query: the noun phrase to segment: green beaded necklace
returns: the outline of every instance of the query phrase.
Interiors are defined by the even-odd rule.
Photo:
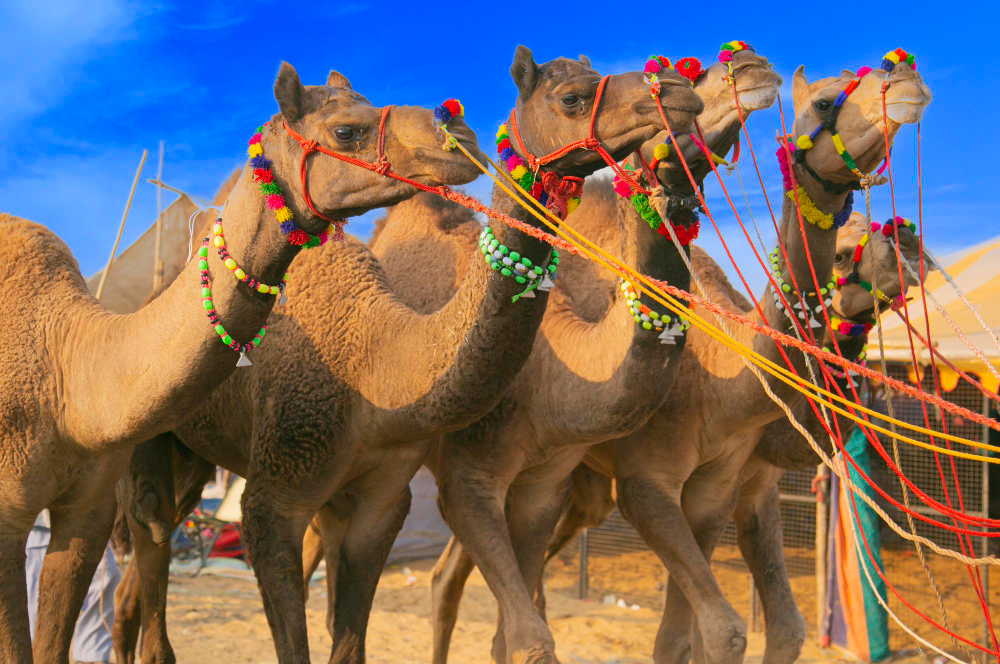
[[[490,227],[486,225],[479,237],[479,247],[487,265],[505,277],[512,278],[519,284],[528,284],[524,291],[512,297],[512,302],[516,302],[520,297],[535,298],[534,290],[548,291],[553,287],[559,261],[558,252],[552,248],[549,264],[545,268],[533,264],[531,260],[501,244],[494,236]]]

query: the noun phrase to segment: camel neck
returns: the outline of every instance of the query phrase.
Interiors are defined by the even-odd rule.
[[[68,330],[62,352],[67,354],[66,429],[80,444],[95,450],[106,450],[143,441],[178,424],[236,368],[238,354],[224,344],[209,321],[202,303],[199,262],[196,255],[168,288],[138,312],[122,316],[110,314],[94,303],[89,315]],[[299,250],[283,240],[274,218],[254,188],[246,167],[222,213],[227,249],[245,272],[266,283],[278,283]],[[233,339],[243,344],[254,338],[270,313],[277,297],[253,292],[227,269],[212,246],[206,259],[211,277],[212,299],[221,322]],[[117,386],[115,390],[94,389],[94,385]],[[108,419],[108,411],[118,415]]]

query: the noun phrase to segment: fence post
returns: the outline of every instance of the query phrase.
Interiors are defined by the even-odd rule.
[[[584,528],[579,537],[579,571],[578,590],[580,599],[586,599],[588,595],[588,591],[589,581],[587,572],[588,554],[588,529]]]
[[[994,517],[989,510],[989,471],[990,463],[981,463],[982,471],[981,512],[983,516]],[[982,565],[982,586],[987,603],[989,607],[989,571],[990,565]],[[983,615],[983,645],[989,649],[992,645],[992,637],[987,616]],[[985,393],[982,398],[982,411],[984,416],[990,417],[990,403]],[[989,548],[990,538],[981,537],[982,550],[981,554],[984,558],[989,555]],[[989,443],[989,428],[983,425],[981,437],[983,443]],[[985,533],[989,528],[984,528]],[[986,453],[992,455],[992,451]]]
[[[825,623],[827,556],[828,507],[825,501],[825,483],[829,475],[829,471],[823,463],[817,465],[817,476],[821,478],[816,484],[816,524],[814,536],[815,540],[815,555],[814,566],[816,578],[817,640],[822,638]]]

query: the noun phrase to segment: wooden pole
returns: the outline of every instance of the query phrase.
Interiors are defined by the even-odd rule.
[[[829,478],[829,471],[824,464],[818,464],[817,469],[817,476],[823,478],[817,483],[816,506],[816,523],[814,536],[815,548],[815,558],[814,563],[816,587],[817,640],[822,637],[825,621],[827,564],[828,546],[827,536],[829,508],[826,502],[825,488]]]
[[[127,201],[110,255],[105,268],[103,271],[95,296],[98,301],[100,300],[111,266],[117,250],[136,187],[145,161],[148,154],[148,150],[144,149],[130,191]]]
[[[159,141],[159,157],[157,173],[157,210],[153,266],[153,280],[152,287],[154,292],[158,290],[163,281],[163,264],[161,255],[162,237],[162,173],[164,157],[164,141]]]

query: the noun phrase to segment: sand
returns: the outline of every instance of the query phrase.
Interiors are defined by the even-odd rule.
[[[211,573],[196,577],[172,575],[169,590],[168,629],[179,663],[215,661],[252,664],[273,664],[277,662],[255,581],[249,573],[225,577]],[[572,574],[555,570],[547,608],[561,664],[633,664],[648,662],[659,618],[659,609],[641,607],[635,610],[594,600],[580,601],[567,590],[572,587]],[[429,662],[431,647],[429,582],[432,559],[385,569],[376,596],[368,633],[368,662],[405,664]],[[470,577],[452,644],[450,661],[458,664],[488,662],[496,614],[496,604],[478,571]],[[313,662],[325,662],[330,656],[331,640],[325,628],[325,584],[314,583],[306,610]],[[799,661],[805,664],[821,662],[848,662],[852,659],[819,649],[812,641],[805,648]],[[751,633],[746,663],[760,664],[763,647],[763,635]],[[895,661],[926,662],[924,658],[906,658]]]

